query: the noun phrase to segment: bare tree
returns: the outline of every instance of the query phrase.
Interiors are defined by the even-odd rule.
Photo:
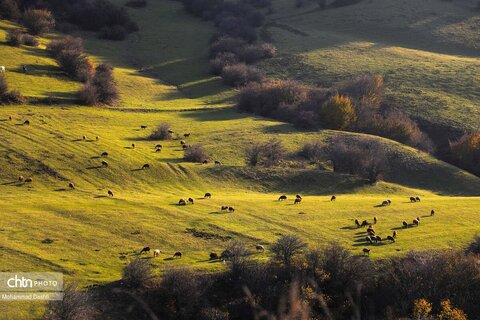
[[[283,235],[271,246],[271,250],[274,254],[276,259],[283,262],[287,266],[291,264],[292,259],[296,254],[300,253],[303,249],[307,247],[306,243],[296,236],[292,235]]]

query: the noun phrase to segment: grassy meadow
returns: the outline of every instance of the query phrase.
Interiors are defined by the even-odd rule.
[[[255,255],[260,261],[269,258],[268,245],[284,234],[297,234],[312,247],[323,246],[332,241],[338,242],[358,255],[365,246],[365,233],[355,227],[353,221],[378,218],[377,233],[383,237],[398,231],[398,242],[371,245],[373,259],[385,258],[416,250],[464,247],[480,229],[480,178],[434,158],[427,154],[386,139],[380,139],[396,162],[385,181],[373,186],[358,178],[309,167],[297,168],[253,169],[245,166],[244,147],[255,141],[282,140],[289,151],[296,152],[306,142],[317,140],[326,141],[340,134],[355,138],[362,135],[325,130],[316,132],[299,131],[289,124],[236,112],[233,107],[235,91],[225,86],[208,72],[207,46],[214,27],[185,13],[179,3],[171,1],[150,1],[146,9],[129,9],[141,30],[122,42],[101,41],[92,34],[82,32],[87,50],[96,63],[113,63],[122,101],[117,107],[87,107],[76,105],[76,93],[81,85],[65,76],[45,51],[45,45],[61,34],[52,34],[42,39],[40,48],[13,48],[3,42],[12,24],[0,20],[0,65],[7,67],[6,78],[10,88],[19,90],[30,100],[26,106],[0,106],[0,271],[63,271],[67,280],[79,280],[84,286],[118,280],[123,266],[138,256],[144,246],[161,249],[160,258],[144,255],[155,266],[158,273],[167,266],[187,266],[208,271],[222,270],[225,265],[208,261],[209,252],[221,252],[227,244],[226,237],[243,240],[253,249],[255,244],[266,244],[266,253]],[[388,94],[402,103],[410,114],[463,128],[474,128],[480,118],[478,88],[479,59],[467,53],[478,49],[473,45],[455,50],[455,40],[450,41],[455,53],[434,51],[425,43],[409,46],[409,37],[386,40],[386,36],[368,32],[367,26],[353,29],[346,23],[339,29],[334,23],[339,16],[354,24],[352,7],[323,12],[306,8],[286,14],[287,1],[280,1],[267,31],[280,49],[279,57],[261,64],[262,68],[279,77],[291,76],[321,84],[329,84],[353,75],[367,72],[383,74],[387,78]],[[185,163],[179,138],[160,142],[147,139],[152,130],[161,122],[167,122],[177,134],[191,133],[188,143],[202,143],[212,159],[222,161],[222,166]],[[41,315],[42,304],[0,303],[0,318],[18,319]],[[458,25],[435,30],[435,41],[458,31]],[[187,231],[187,227],[211,233],[214,239],[197,238]],[[402,229],[402,220],[411,221],[421,216],[420,226]],[[393,21],[394,28],[402,28],[404,23],[423,30],[415,21]],[[195,205],[177,206],[179,198],[195,198]],[[17,181],[19,175],[33,178],[33,183],[23,184]],[[235,206],[234,214],[219,211],[222,205]],[[293,198],[299,192],[304,198],[300,205],[293,205]],[[409,203],[411,195],[422,197],[421,203]],[[181,259],[170,259],[176,250],[185,254]],[[385,199],[392,199],[392,205],[383,207],[378,205]],[[290,197],[286,202],[276,201],[283,192]],[[163,143],[162,152],[154,152],[156,143]],[[29,65],[28,75],[21,71],[21,65]],[[57,104],[47,105],[45,98],[54,99]],[[212,199],[202,199],[206,192],[212,192]],[[108,169],[101,166],[101,160],[109,161]],[[366,2],[368,6],[378,5],[379,0]],[[152,167],[148,170],[140,169],[146,162]],[[99,157],[102,152],[110,153],[107,159]],[[393,1],[381,0],[394,9]],[[75,183],[75,191],[68,188],[69,182]],[[114,197],[107,197],[107,190],[113,190]],[[335,202],[329,201],[332,194],[338,195]],[[433,208],[437,214],[433,217],[428,216]],[[371,14],[367,8],[361,17]],[[28,118],[30,126],[21,125]]]

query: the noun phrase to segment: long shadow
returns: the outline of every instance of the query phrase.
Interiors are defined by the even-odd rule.
[[[104,167],[102,166],[93,166],[85,168],[89,170],[96,169],[100,169]]]
[[[213,212],[209,212],[209,214],[219,215],[223,215],[228,213],[229,212],[214,211]]]
[[[9,185],[22,184],[17,181],[13,181],[11,182],[7,182],[0,184],[3,185]]]
[[[138,169],[131,169],[132,172],[139,171],[144,171],[144,169],[140,168],[136,168]]]
[[[60,189],[56,189],[53,191],[58,192],[64,192],[69,190],[65,188],[58,188]]]
[[[103,195],[98,195],[93,197],[96,199],[103,198],[107,198],[107,196]]]

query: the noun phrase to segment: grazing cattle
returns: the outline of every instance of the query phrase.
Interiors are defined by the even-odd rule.
[[[366,241],[370,243],[371,244],[373,244],[373,241],[372,236],[367,236],[366,239]]]
[[[85,141],[87,138],[87,136],[85,135],[83,135],[82,139]]]
[[[146,129],[148,127],[145,125],[141,125],[141,129]]]
[[[331,201],[335,201],[336,200],[336,196],[334,195],[333,195],[330,200]]]
[[[154,151],[156,152],[160,152],[163,150],[160,148],[158,148]]]
[[[230,207],[226,206],[221,206],[221,211],[229,210],[227,209]]]
[[[140,254],[145,253],[149,253],[151,249],[151,248],[147,246],[148,247],[144,247],[140,252]]]
[[[278,200],[279,201],[287,200],[287,196],[285,195],[281,195]]]
[[[69,184],[69,188],[72,190],[76,189],[75,188],[75,186],[73,182],[70,182]]]
[[[107,161],[102,161],[101,163],[103,167],[108,167],[109,165]]]
[[[369,256],[371,250],[367,248],[365,248],[362,250],[364,255],[368,255]]]
[[[430,216],[434,216],[435,215],[435,211],[432,209],[430,213]]]
[[[417,219],[414,219],[413,222],[414,225],[419,226],[420,221],[419,221],[418,217]]]
[[[184,136],[186,138],[190,137],[191,134],[189,133],[185,133]]]
[[[160,253],[160,250],[159,249],[155,249],[153,253],[154,258],[157,257],[159,257]]]
[[[256,247],[255,247],[257,251],[259,251],[264,252],[265,250],[265,249],[263,245],[256,245]]]
[[[148,169],[150,169],[150,165],[148,164],[144,164],[142,167],[143,170]]]
[[[382,238],[381,237],[377,235],[375,238],[375,240],[377,243],[382,241]]]
[[[294,204],[300,204],[302,200],[301,198],[297,198],[294,200]]]
[[[188,202],[193,205],[194,203],[194,199],[192,198],[188,198]]]
[[[374,220],[374,224],[376,224],[378,220],[377,221],[377,217],[374,217],[373,220]]]
[[[32,183],[33,182],[33,178],[28,178],[24,180],[26,181],[24,182],[28,183]]]
[[[410,197],[410,202],[413,202],[411,203],[416,202],[416,198],[414,197]]]
[[[405,221],[403,221],[403,227],[406,228],[408,227],[408,223]]]
[[[208,164],[208,160],[205,160],[201,163],[205,164]]]
[[[113,191],[109,190],[108,191],[108,195],[112,197],[114,197]]]
[[[369,236],[373,236],[374,238],[375,234],[375,231],[373,230],[369,230],[371,231],[368,231]]]
[[[416,199],[415,200],[418,202],[422,201],[421,200],[418,196],[414,198]]]
[[[302,199],[302,196],[298,194],[296,196],[297,199]]]
[[[222,163],[220,161],[216,160],[214,161],[215,165],[222,165]]]
[[[375,233],[375,232],[374,228],[370,225],[367,229],[368,234],[369,233],[371,232]]]
[[[395,242],[395,240],[393,236],[387,236],[386,240],[388,240],[392,242]]]
[[[27,121],[24,121],[23,125],[28,125],[26,126],[30,125],[30,121],[29,120],[25,120]]]
[[[385,200],[382,202],[382,206],[386,206],[390,205],[391,202],[389,200]]]
[[[1,73],[5,73],[6,70],[4,66],[0,66],[0,71]]]
[[[180,199],[178,203],[179,205],[183,205],[183,206],[187,205],[187,201],[184,199]]]
[[[207,193],[209,192],[205,193],[204,198],[211,198],[212,194],[211,196],[211,193]]]
[[[154,148],[158,149],[162,149],[164,147],[160,144],[158,144],[154,146],[156,147]]]
[[[361,225],[362,228],[367,226],[370,225],[367,220],[363,220],[362,224]]]
[[[173,256],[175,258],[182,258],[182,253],[180,252],[175,252]]]
[[[219,259],[219,257],[217,253],[213,252],[211,253],[210,254],[210,260],[215,260]]]
[[[24,182],[24,180],[25,180],[23,176],[19,176],[18,179],[19,182]]]
[[[185,145],[187,143],[183,140],[181,140],[180,143],[181,145]]]
[[[355,219],[355,221],[354,221],[357,228],[360,228],[360,224],[358,220],[359,219]]]
[[[95,141],[97,141],[101,140],[100,139],[99,135],[98,137],[97,135],[95,139],[97,140]]]
[[[135,144],[133,142],[131,145],[132,150],[133,149],[135,149]]]
[[[228,210],[230,213],[234,213],[235,212],[235,208],[230,206],[229,208],[228,206]]]
[[[397,232],[395,231],[393,231],[393,233],[392,237],[395,238],[397,237]]]
[[[108,152],[104,152],[100,155],[103,157],[108,157],[109,156]]]

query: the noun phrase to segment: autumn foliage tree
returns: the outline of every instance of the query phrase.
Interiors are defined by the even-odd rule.
[[[23,16],[23,24],[31,34],[36,35],[41,35],[52,30],[55,26],[55,20],[53,14],[49,10],[41,9],[28,9]]]
[[[321,115],[321,122],[324,127],[329,129],[344,130],[348,128],[355,122],[357,117],[351,99],[345,96],[339,95],[335,95],[330,98],[327,102],[325,102],[320,113]]]
[[[458,165],[476,174],[480,174],[480,130],[475,132],[467,133],[460,138],[456,141],[450,143],[450,147],[453,159]]]

